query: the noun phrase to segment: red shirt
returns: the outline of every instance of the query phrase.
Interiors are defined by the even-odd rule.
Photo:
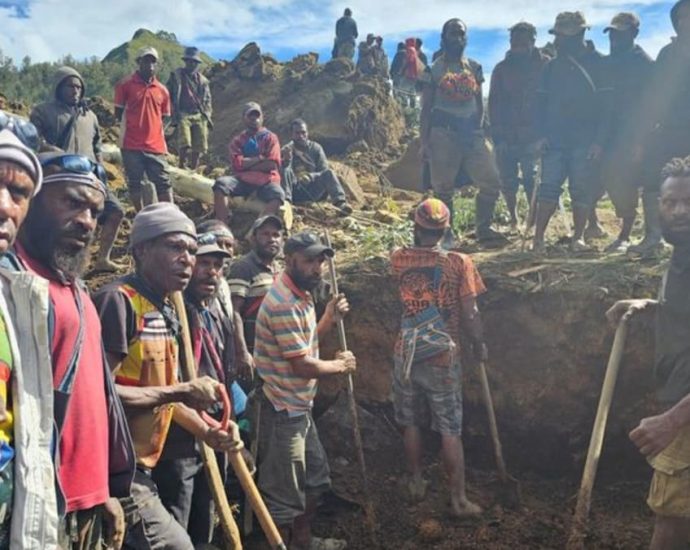
[[[104,503],[109,497],[109,437],[100,320],[94,305],[85,290],[79,289],[84,311],[84,338],[75,380],[60,438],[60,457],[58,477],[66,502],[66,511],[85,510]],[[29,272],[33,272],[49,281],[49,294],[54,313],[54,331],[52,343],[54,386],[63,378],[76,342],[80,321],[72,286],[66,283],[54,272],[45,268],[17,245],[17,253]]]
[[[163,117],[171,115],[171,104],[168,90],[154,76],[150,82],[144,81],[137,71],[130,76],[122,80],[116,85],[114,102],[116,107],[123,108],[124,112],[125,127],[122,148],[158,154],[166,154],[167,150],[164,134]]]
[[[262,127],[255,134],[246,130],[234,138],[229,145],[229,153],[235,177],[245,183],[259,186],[271,183],[280,184],[280,175],[277,168],[281,163],[280,143],[277,135]],[[259,155],[276,163],[276,168],[269,172],[265,172],[249,169],[244,169],[242,165],[242,158],[255,156]],[[252,138],[256,140],[251,152],[245,151],[245,147]]]

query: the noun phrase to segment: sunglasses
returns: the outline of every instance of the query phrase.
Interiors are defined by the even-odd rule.
[[[197,236],[197,245],[208,245],[217,243],[217,239],[216,234],[211,232],[207,232]]]
[[[0,110],[0,131],[6,129],[12,131],[19,140],[26,146],[34,151],[38,151],[40,144],[38,132],[35,126],[30,122],[8,114]]]
[[[103,185],[107,185],[107,174],[103,166],[82,155],[70,154],[66,154],[46,159],[41,163],[43,167],[48,166],[58,166],[66,171],[74,173],[86,174],[93,173],[101,181]]]

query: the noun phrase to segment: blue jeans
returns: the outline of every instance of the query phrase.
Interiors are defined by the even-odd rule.
[[[562,148],[548,148],[542,156],[542,179],[538,197],[540,201],[556,203],[560,199],[563,184],[567,178],[572,203],[574,207],[590,208],[593,200],[593,192],[597,182],[598,174],[598,163],[588,159],[589,146]]]

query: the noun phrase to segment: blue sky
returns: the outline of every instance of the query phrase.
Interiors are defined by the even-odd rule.
[[[281,60],[309,51],[318,51],[322,60],[330,58],[334,23],[346,5],[352,9],[362,37],[370,32],[382,36],[391,57],[398,42],[410,36],[422,37],[427,52],[432,52],[438,44],[440,27],[450,16],[465,19],[469,27],[468,55],[480,61],[488,74],[503,56],[506,48],[508,27],[522,19],[534,23],[539,29],[538,43],[545,43],[549,37],[547,31],[559,10],[582,10],[592,26],[589,36],[603,52],[608,52],[607,40],[602,31],[611,17],[620,11],[635,11],[643,20],[640,43],[654,56],[673,34],[668,14],[673,2],[653,0],[571,0],[567,3],[557,0],[462,0],[427,0],[423,2],[404,0],[355,0],[345,3],[328,0],[175,0],[119,0],[106,4],[89,0],[0,0],[0,50],[17,62],[27,54],[35,61],[53,60],[69,53],[78,58],[102,57],[112,48],[129,39],[136,29],[144,27],[155,31],[161,29],[174,32],[183,43],[201,47],[215,57],[231,59],[242,45],[252,40],[257,41],[264,51],[272,53]]]

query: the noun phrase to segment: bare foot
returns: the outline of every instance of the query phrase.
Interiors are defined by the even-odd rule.
[[[463,518],[476,517],[482,514],[483,511],[481,507],[466,498],[462,499],[456,499],[451,497],[450,513],[452,517],[459,518]]]

